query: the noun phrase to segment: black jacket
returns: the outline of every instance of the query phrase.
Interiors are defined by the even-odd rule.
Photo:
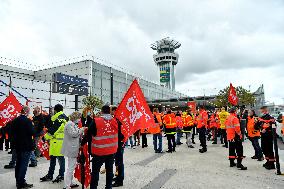
[[[37,137],[41,136],[41,135],[43,131],[43,129],[45,125],[45,119],[43,115],[41,114],[37,116],[34,116],[33,118],[33,122],[36,134],[34,135]]]
[[[35,130],[33,126],[32,122],[30,119],[23,115],[20,115],[20,116],[14,119],[12,123],[11,130],[11,134],[13,138],[16,151],[33,151],[35,148],[35,143],[33,139],[35,136]]]

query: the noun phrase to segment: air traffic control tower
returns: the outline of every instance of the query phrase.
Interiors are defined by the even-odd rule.
[[[182,45],[178,42],[172,39],[168,38],[164,38],[152,44],[151,47],[152,49],[157,51],[157,53],[153,55],[154,60],[156,64],[159,68],[160,81],[160,85],[161,85],[168,88],[172,90],[175,90],[175,66],[178,62],[179,55],[173,51],[181,46]]]

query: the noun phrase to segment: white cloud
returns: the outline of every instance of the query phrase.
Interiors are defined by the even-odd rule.
[[[14,58],[37,64],[45,64],[52,61],[89,54],[102,58],[116,65],[126,67],[147,77],[158,80],[156,68],[152,59],[154,52],[150,48],[151,43],[169,35],[182,43],[182,47],[176,51],[180,54],[180,61],[177,67],[177,87],[180,89],[192,87],[196,95],[204,93],[199,89],[206,88],[213,93],[212,88],[222,88],[229,84],[229,80],[237,85],[251,86],[255,90],[261,83],[265,84],[267,99],[280,102],[284,94],[280,87],[283,82],[284,58],[284,5],[282,0],[232,0],[228,1],[222,0],[177,0],[135,1],[131,0],[117,1],[98,1],[88,0],[84,1],[68,0],[57,1],[53,0],[47,1],[33,0],[25,1],[15,0],[11,1],[5,0],[0,0],[0,48],[1,56]]]

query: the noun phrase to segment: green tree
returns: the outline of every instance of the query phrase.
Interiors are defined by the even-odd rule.
[[[102,107],[103,103],[103,101],[101,101],[98,97],[94,96],[89,96],[85,97],[82,101],[82,102],[84,106],[89,108],[94,111],[96,107],[97,108],[100,109]]]
[[[248,90],[243,88],[244,87],[239,86],[235,88],[237,89],[236,90],[237,96],[239,99],[239,103],[237,104],[241,106],[243,105],[247,106],[248,105],[252,105],[254,104],[256,99],[255,98],[252,93]],[[215,104],[219,107],[226,106],[231,106],[231,105],[228,101],[229,87],[227,87],[224,89],[219,91],[218,95],[217,95]]]

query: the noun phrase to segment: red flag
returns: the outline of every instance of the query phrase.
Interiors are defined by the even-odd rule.
[[[15,96],[14,97],[13,93],[9,93],[9,95],[0,105],[0,126],[4,127],[7,123],[8,122],[12,120],[16,117],[17,117],[18,113],[21,111],[22,107],[22,106]]]
[[[230,82],[230,87],[228,96],[228,100],[232,105],[236,106],[238,103],[238,99],[235,88],[234,88],[232,84]]]
[[[39,140],[38,144],[37,145],[42,155],[48,160],[50,160],[49,151],[49,145],[47,141],[43,142],[45,141]]]
[[[80,150],[78,159],[79,159],[83,152],[83,154],[85,158],[84,165],[84,185],[87,189],[90,184],[91,180],[91,176],[90,163],[88,151],[88,144],[85,144]],[[82,178],[81,174],[82,170],[82,166],[81,163],[77,163],[77,165],[75,169],[74,176],[81,184],[82,182]]]
[[[139,85],[137,80],[135,79],[129,88],[127,92],[118,107],[115,114],[116,118],[122,123],[122,127],[121,129],[123,136],[124,134],[125,141],[134,133],[138,130],[141,129],[145,129],[157,126],[155,124],[154,118],[146,101],[143,93]]]
[[[191,101],[187,102],[188,107],[190,107],[193,114],[194,113],[196,112],[196,102],[194,101]]]

